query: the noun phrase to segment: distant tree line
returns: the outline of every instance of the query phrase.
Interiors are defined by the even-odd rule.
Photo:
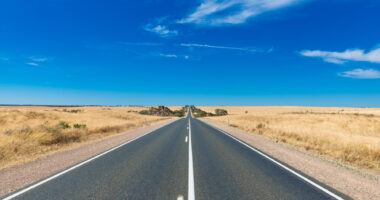
[[[215,109],[215,113],[207,112],[195,107],[196,106],[191,106],[190,108],[192,113],[194,117],[200,117],[215,116],[219,116],[228,115],[228,114],[227,110],[221,109]]]
[[[178,110],[174,110],[174,111],[169,108],[165,106],[151,107],[147,110],[143,110],[139,112],[140,114],[145,115],[164,116],[169,116],[184,117],[189,107],[187,104],[186,106],[185,106]],[[194,117],[202,117],[215,116],[219,116],[228,115],[228,114],[227,110],[221,109],[215,109],[215,113],[207,112],[198,108],[194,106],[190,106],[191,111]]]
[[[185,106],[178,110],[175,110],[173,111],[169,108],[165,106],[159,106],[157,107],[151,107],[147,110],[143,110],[139,112],[140,114],[145,115],[163,116],[170,116],[183,117],[187,111],[188,110],[188,106]]]

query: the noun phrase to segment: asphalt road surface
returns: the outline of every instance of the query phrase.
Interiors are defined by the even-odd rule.
[[[18,191],[3,198],[8,199],[71,199],[162,199],[166,200],[175,199],[256,199],[260,200],[281,199],[297,200],[316,199],[349,199],[348,197],[322,184],[271,158],[231,136],[189,116],[179,120],[93,158]]]

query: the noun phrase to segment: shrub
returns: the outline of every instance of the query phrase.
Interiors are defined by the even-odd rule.
[[[257,125],[256,128],[259,129],[265,128],[265,124],[263,124],[261,123]]]
[[[74,113],[78,113],[83,111],[80,109],[74,109],[70,110],[66,109],[61,110],[64,112]]]
[[[227,110],[221,109],[215,109],[215,113],[217,117],[218,116],[228,115],[228,114]]]
[[[216,116],[212,113],[209,113],[200,109],[195,107],[196,106],[191,106],[191,110],[194,116],[197,117],[203,117],[212,116]]]
[[[79,129],[85,129],[86,128],[86,124],[74,124],[73,127]]]
[[[143,110],[138,113],[144,115],[149,115],[150,114],[148,110]]]
[[[185,111],[183,110],[177,110],[173,112],[174,116],[181,117],[183,117],[185,115]]]
[[[64,121],[59,121],[58,127],[64,129],[70,128],[70,127],[69,123],[68,123]]]
[[[208,113],[202,110],[198,110],[200,111],[195,112],[194,116],[197,117],[204,117],[208,116]]]

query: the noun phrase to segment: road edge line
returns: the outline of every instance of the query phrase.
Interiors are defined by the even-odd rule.
[[[274,163],[289,172],[310,184],[320,190],[334,198],[338,200],[344,200],[343,198],[334,193],[315,182],[297,172],[288,167],[272,158],[264,153],[241,140],[222,130],[205,122],[201,120],[198,120],[205,124],[219,131],[247,147],[254,151],[260,155]]]
[[[188,183],[188,200],[195,200],[194,179],[193,164],[192,146],[191,131],[191,120],[189,117],[189,160]]]
[[[94,160],[101,157],[106,154],[111,152],[123,146],[141,138],[160,129],[169,125],[181,119],[183,118],[179,119],[177,119],[172,122],[142,135],[128,141],[112,148],[102,153],[98,154],[71,167],[67,169],[57,173],[49,177],[39,181],[35,183],[8,196],[7,196],[1,200],[9,200],[21,195],[24,193],[29,191],[35,188],[56,178],[65,174]]]

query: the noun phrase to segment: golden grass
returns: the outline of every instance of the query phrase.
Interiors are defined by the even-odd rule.
[[[145,126],[145,118],[148,124],[167,119],[171,117],[164,117],[140,115],[136,112],[147,108],[141,107],[41,107],[34,107],[20,106],[14,107],[0,106],[0,169],[39,158],[47,153],[64,148],[76,146],[79,143],[96,139]],[[81,124],[86,127],[73,128],[73,124]],[[63,122],[67,122],[71,128],[65,127]]]
[[[308,107],[199,107],[200,109],[211,112],[216,108],[226,109],[230,114],[226,116],[214,117],[207,117],[206,119],[222,124],[227,124],[229,119],[230,126],[238,128],[247,132],[263,136],[277,142],[286,144],[301,150],[307,151],[346,164],[364,169],[369,169],[376,173],[380,173],[380,109],[368,108],[330,108]]]

